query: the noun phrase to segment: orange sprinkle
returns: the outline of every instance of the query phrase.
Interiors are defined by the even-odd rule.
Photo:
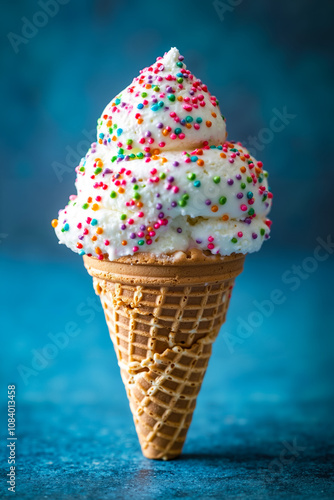
[[[225,213],[222,217],[223,222],[224,221],[228,221],[229,220],[229,216],[226,214]]]
[[[98,229],[97,227],[96,233],[98,234],[102,234],[103,232],[103,230],[100,226]]]
[[[168,161],[164,156],[162,159],[162,163],[164,163]]]
[[[53,228],[56,228],[58,225],[58,221],[59,220],[56,219],[52,220],[51,224]]]
[[[222,152],[221,154],[220,152],[220,157],[222,158],[226,158],[226,154]]]
[[[95,251],[97,254],[102,254],[102,252],[100,248],[98,246],[97,248],[96,246]]]
[[[245,157],[244,156],[240,156],[240,159],[243,161],[245,161]]]
[[[159,156],[155,155],[154,156],[153,154],[152,159],[155,160],[159,159]]]
[[[203,150],[202,149],[198,149],[197,152],[198,155],[203,155]]]
[[[212,123],[211,121],[206,121],[206,125],[207,127],[211,127]]]
[[[204,165],[204,161],[202,159],[198,159],[197,162],[197,163],[199,166],[203,166]]]
[[[96,163],[97,167],[102,167],[103,165],[103,161],[100,159],[96,159]]]
[[[95,234],[91,239],[92,241],[96,241],[97,240],[97,236]]]
[[[87,202],[90,203],[92,202],[92,197],[88,197]]]
[[[148,234],[146,234],[145,237],[146,239],[150,239],[150,235]]]
[[[112,121],[110,120],[108,120],[107,125],[106,123],[107,127],[111,127],[112,125]]]
[[[114,135],[112,138],[113,141],[116,141],[117,139],[116,135],[115,137]]]
[[[126,246],[127,245],[127,241],[125,240],[123,240],[122,243],[123,246]]]
[[[169,133],[168,130],[164,129],[162,132],[162,133],[164,136],[168,136]]]
[[[160,153],[160,149],[154,149],[153,152],[154,155],[159,155]]]
[[[212,112],[211,114],[215,119],[217,116],[215,112]]]
[[[152,227],[148,227],[147,230],[147,231],[151,232],[149,231],[153,231],[153,228]]]
[[[183,101],[183,97],[182,96],[179,96],[177,97],[178,101],[181,101],[179,102]]]
[[[242,166],[241,168],[240,166],[240,171],[243,173],[247,172],[246,171],[246,167]]]
[[[98,143],[99,141],[99,144],[102,144],[102,139],[99,139]]]
[[[186,127],[189,129],[193,128],[191,127],[193,126],[189,123],[186,123]]]
[[[148,89],[152,88],[151,87],[151,84],[146,84],[145,88]]]
[[[262,172],[262,169],[258,167],[255,167],[255,172],[259,174]]]
[[[118,189],[118,193],[123,194],[125,191],[123,187],[121,187]]]
[[[92,210],[96,211],[100,209],[98,208],[100,208],[98,204],[93,204],[92,206]]]
[[[213,212],[217,212],[218,210],[218,206],[217,205],[213,205],[211,208],[212,213]]]
[[[137,121],[138,124],[141,124],[143,121],[142,117],[141,119],[140,117]]]
[[[143,206],[143,203],[139,201],[139,202],[136,203],[136,205],[139,209],[140,208]]]

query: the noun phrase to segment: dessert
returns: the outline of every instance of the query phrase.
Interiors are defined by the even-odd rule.
[[[110,333],[115,349],[144,455],[150,458],[173,458],[181,452],[214,341],[225,318],[235,277],[242,271],[245,255],[259,250],[264,240],[269,238],[271,221],[266,217],[271,207],[272,195],[268,188],[266,172],[241,144],[227,141],[225,120],[220,111],[218,100],[210,94],[206,86],[187,69],[177,49],[173,48],[154,64],[142,70],[129,86],[108,104],[98,121],[97,138],[76,169],[76,195],[71,195],[68,204],[52,223],[60,242],[84,257],[84,263],[93,280],[95,291],[100,295]]]

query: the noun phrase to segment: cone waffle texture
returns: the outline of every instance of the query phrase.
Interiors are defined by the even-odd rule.
[[[181,452],[192,417],[198,395],[211,354],[212,345],[226,316],[235,276],[242,271],[245,256],[240,254],[227,257],[211,258],[197,252],[191,252],[190,256],[179,252],[176,258],[169,257],[152,260],[148,257],[124,258],[114,262],[102,261],[84,256],[85,266],[92,276],[95,290],[100,297],[120,368],[143,453],[148,458],[167,460],[178,456]]]

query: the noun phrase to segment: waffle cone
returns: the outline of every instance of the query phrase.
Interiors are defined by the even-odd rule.
[[[115,349],[143,454],[148,458],[168,460],[180,455],[192,417],[198,395],[211,354],[212,345],[225,319],[235,277],[242,272],[245,255],[237,254],[226,257],[208,256],[199,251],[194,250],[187,253],[178,252],[170,256],[157,257],[147,254],[121,258],[116,261],[101,261],[84,255],[85,267],[93,278],[94,290],[100,296],[111,338]]]

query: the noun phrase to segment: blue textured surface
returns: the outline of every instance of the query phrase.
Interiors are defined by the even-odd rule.
[[[192,498],[199,494],[201,498],[297,498],[331,498],[334,494],[332,468],[334,455],[333,398],[334,369],[332,360],[334,320],[330,295],[323,287],[324,279],[334,273],[333,255],[320,264],[316,271],[308,274],[295,291],[290,290],[293,285],[282,283],[282,275],[294,265],[302,264],[310,254],[279,256],[264,250],[262,254],[248,257],[244,273],[237,279],[227,321],[220,332],[202,389],[182,457],[170,463],[150,461],[142,457],[104,318],[93,292],[91,281],[78,257],[70,265],[63,262],[33,261],[21,263],[7,257],[2,258],[1,272],[6,284],[2,291],[1,302],[3,307],[2,326],[8,334],[0,375],[4,383],[17,383],[17,469],[18,499],[62,498],[112,499],[134,494],[139,498]],[[19,373],[18,366],[32,367],[33,348],[43,355],[43,350],[50,341],[49,333],[63,332],[73,322],[80,331],[44,368],[24,380]],[[255,310],[253,302],[268,299],[273,289],[280,289],[286,299],[246,338],[238,337],[238,318],[246,319]],[[231,348],[231,335],[240,340]]]

